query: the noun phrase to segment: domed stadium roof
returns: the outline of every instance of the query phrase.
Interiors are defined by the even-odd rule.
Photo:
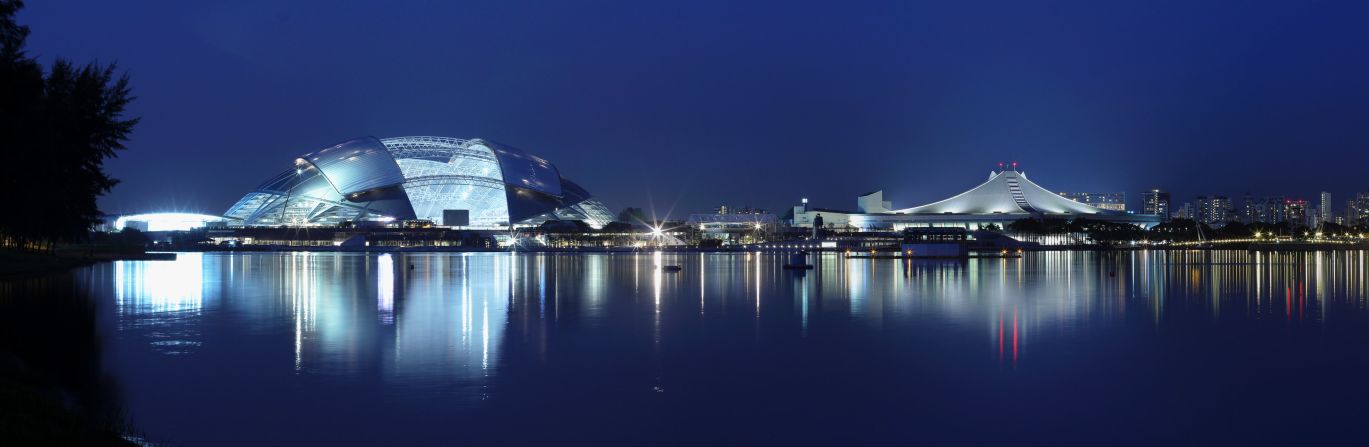
[[[232,223],[247,226],[326,226],[348,221],[428,220],[440,225],[456,225],[443,220],[448,211],[466,211],[471,227],[495,228],[513,225],[535,225],[550,219],[581,220],[597,228],[613,220],[611,212],[584,189],[560,175],[555,166],[547,160],[512,147],[486,140],[437,137],[404,137],[381,139],[366,137],[349,140],[297,158],[292,168],[272,178],[244,196],[224,214]]]
[[[849,226],[870,230],[898,230],[917,227],[963,227],[969,229],[982,229],[992,224],[1000,228],[1018,219],[1044,217],[1066,219],[1084,218],[1108,222],[1132,224],[1148,228],[1158,224],[1161,217],[1150,214],[1139,214],[1099,208],[1065,198],[1032,182],[1014,163],[1010,168],[1000,164],[1003,169],[990,173],[988,180],[966,191],[946,199],[924,205],[901,209],[887,209],[880,191],[860,197],[862,210],[876,210],[859,213],[849,213]]]
[[[1027,179],[1026,174],[1013,169],[991,173],[987,181],[967,191],[947,199],[925,205],[891,211],[902,214],[1019,214],[1023,215],[1054,214],[1113,216],[1126,215],[1126,213],[1113,210],[1105,210],[1068,199],[1039,186]]]

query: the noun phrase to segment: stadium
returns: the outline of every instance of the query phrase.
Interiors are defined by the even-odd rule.
[[[372,137],[355,138],[296,158],[293,164],[238,200],[224,215],[229,227],[333,226],[347,222],[427,221],[440,226],[492,229],[537,225],[549,220],[580,220],[597,229],[614,219],[609,210],[580,186],[561,176],[556,166],[541,157],[489,140],[422,136],[379,139]]]
[[[864,231],[901,231],[908,228],[953,227],[975,230],[993,227],[1003,228],[1016,221],[1027,218],[1048,218],[1070,220],[1081,218],[1102,222],[1127,224],[1146,229],[1159,225],[1161,217],[1151,214],[1139,214],[1099,208],[1065,198],[1033,182],[1013,163],[990,173],[988,179],[977,186],[949,198],[928,204],[900,209],[891,209],[890,202],[884,200],[882,191],[874,191],[857,198],[859,212],[809,208],[806,202],[794,208],[795,226],[812,227],[816,217],[823,216],[825,226],[856,229]]]

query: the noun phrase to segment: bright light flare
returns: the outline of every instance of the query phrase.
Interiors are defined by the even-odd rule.
[[[210,215],[191,213],[146,213],[121,216],[115,221],[113,226],[116,231],[121,231],[131,222],[139,222],[146,225],[145,231],[185,231],[206,226],[206,223],[222,221],[223,217]]]

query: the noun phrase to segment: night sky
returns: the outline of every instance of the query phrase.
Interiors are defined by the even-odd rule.
[[[1000,161],[1019,161],[1031,179],[1052,190],[1125,191],[1132,207],[1139,204],[1139,191],[1159,186],[1186,200],[1198,194],[1315,196],[1322,189],[1335,193],[1338,213],[1348,193],[1369,189],[1369,2],[1165,1],[841,2],[750,4],[734,1],[515,2],[390,1],[341,6],[335,2],[35,0],[17,18],[32,28],[28,49],[41,60],[116,61],[130,76],[137,99],[130,110],[142,119],[122,156],[107,166],[123,182],[101,202],[106,212],[187,211],[221,213],[245,192],[289,166],[294,157],[352,137],[421,135],[489,138],[542,155],[616,211],[625,206],[652,207],[677,217],[723,204],[761,206],[779,212],[805,195],[820,207],[854,209],[857,194],[881,188],[896,207],[919,205],[975,186]]]

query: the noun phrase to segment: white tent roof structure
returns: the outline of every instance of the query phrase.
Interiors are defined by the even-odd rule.
[[[1126,216],[1125,212],[1101,209],[1071,200],[1054,193],[1028,180],[1025,174],[1014,169],[1007,169],[991,174],[987,181],[958,195],[931,204],[890,211],[897,214],[934,215],[959,214],[1058,215],[1081,216]]]

